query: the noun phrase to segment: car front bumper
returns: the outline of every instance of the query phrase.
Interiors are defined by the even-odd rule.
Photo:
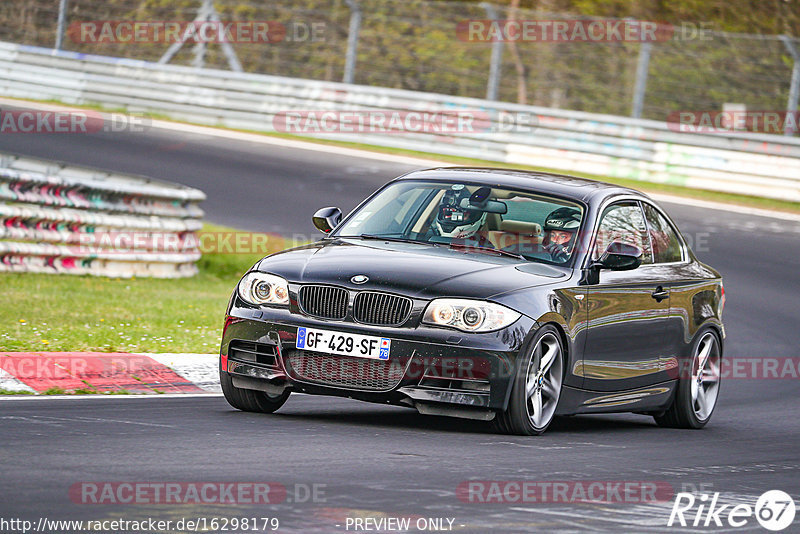
[[[319,320],[282,309],[264,309],[238,308],[233,306],[227,315],[221,348],[221,370],[230,374],[235,386],[278,394],[287,388],[298,392],[346,397],[372,402],[411,406],[422,413],[490,420],[496,411],[506,408],[515,371],[517,356],[536,326],[533,320],[525,316],[503,330],[482,334],[464,333],[456,330],[419,325],[415,328],[376,327],[354,323]],[[298,351],[296,345],[298,326],[391,338],[391,351],[389,361],[371,360]]]

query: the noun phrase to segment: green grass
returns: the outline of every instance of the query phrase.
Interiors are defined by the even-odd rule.
[[[259,254],[207,254],[198,262],[199,274],[195,277],[177,280],[144,278],[118,279],[99,277],[21,273],[0,273],[0,286],[4,304],[0,308],[0,350],[10,351],[182,352],[213,353],[218,350],[226,305],[233,289],[240,276],[263,256]],[[291,243],[279,238],[271,238],[266,245],[269,253],[290,247]],[[221,227],[206,225],[204,231],[224,231]]]
[[[800,203],[775,199],[689,188],[678,185],[612,177],[570,171],[566,174],[612,183],[650,193],[660,193],[731,204],[792,213],[800,213]],[[428,159],[460,165],[488,167],[495,167],[563,173],[562,171],[541,167],[504,163],[488,160],[452,156],[359,143],[316,138],[276,132],[267,132],[229,128],[220,125],[216,126],[200,125],[220,129],[295,140],[320,144],[350,148],[386,154],[391,154]],[[96,104],[86,104],[79,106],[68,104],[55,100],[39,101],[40,102],[108,112],[127,112],[126,108],[111,108]],[[167,115],[156,113],[145,113],[149,118],[185,124],[194,124],[172,119]]]

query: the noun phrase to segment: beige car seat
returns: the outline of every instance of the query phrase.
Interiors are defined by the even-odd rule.
[[[487,237],[492,244],[497,248],[523,253],[536,250],[543,240],[542,229],[540,224],[520,221],[504,220],[499,223],[499,230],[487,230]]]

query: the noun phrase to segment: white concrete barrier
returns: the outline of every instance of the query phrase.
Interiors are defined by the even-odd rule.
[[[484,121],[478,128],[441,132],[301,132],[310,136],[557,169],[795,201],[800,201],[800,138],[739,132],[707,134],[683,133],[664,122],[537,107],[429,93],[160,64],[127,59],[87,55],[0,42],[0,95],[37,99],[53,99],[69,104],[91,104],[157,114],[195,123],[267,132],[283,130],[275,119],[288,111],[322,111],[470,113]],[[507,128],[508,117],[525,117],[535,126]]]
[[[35,272],[69,274],[86,274],[119,277],[143,276],[166,278],[193,276],[197,271],[195,263],[200,257],[195,232],[201,228],[202,210],[196,205],[206,197],[202,192],[192,188],[159,182],[140,177],[116,174],[9,154],[0,154],[0,272]]]

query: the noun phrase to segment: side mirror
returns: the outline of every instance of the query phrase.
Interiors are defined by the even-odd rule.
[[[314,214],[312,219],[314,226],[324,234],[328,234],[341,222],[342,216],[342,211],[336,207],[327,207],[319,210]]]
[[[641,265],[643,252],[639,247],[615,241],[609,245],[605,252],[593,266],[602,269],[607,269],[615,271],[623,271],[636,269]]]

